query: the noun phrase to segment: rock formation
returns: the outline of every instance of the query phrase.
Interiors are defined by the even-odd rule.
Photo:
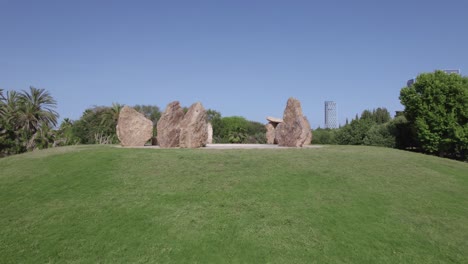
[[[175,101],[169,104],[168,104],[164,112],[161,116],[157,124],[157,141],[160,147],[164,148],[179,147],[180,135],[180,124],[184,117],[184,112],[180,105],[179,101]]]
[[[266,120],[270,122],[265,126],[266,130],[266,134],[267,144],[276,144],[278,143],[276,139],[276,128],[278,125],[279,124],[283,122],[283,120],[279,118],[269,117],[267,117]]]
[[[279,146],[294,147],[301,147],[311,143],[307,141],[312,138],[311,132],[310,125],[307,119],[303,114],[300,102],[296,99],[290,97],[285,108],[283,119],[283,123],[279,123],[276,128],[276,132],[275,136]]]
[[[122,146],[144,146],[147,141],[150,140],[153,134],[153,125],[152,121],[148,119],[142,114],[130,107],[124,106],[121,110],[119,114],[118,123],[116,129],[117,135],[120,142]]]
[[[268,122],[269,121],[270,123],[274,123],[273,124],[276,128],[276,125],[283,122],[283,119],[272,117],[270,116],[266,118]]]
[[[308,126],[307,127],[307,131],[309,131],[309,133],[308,133],[304,143],[303,145],[311,145],[311,144],[313,137],[312,130],[310,126],[310,122],[309,124],[307,117],[305,115],[304,118]]]
[[[213,128],[211,123],[207,123],[207,134],[208,132],[207,143],[205,144],[212,144],[213,142]]]
[[[207,121],[206,122],[207,115],[205,110],[201,103],[198,102],[192,105],[191,105],[184,117],[180,125],[180,148],[197,148],[205,146],[208,138]]]

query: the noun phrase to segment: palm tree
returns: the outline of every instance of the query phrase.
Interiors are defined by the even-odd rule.
[[[109,144],[116,141],[116,128],[120,112],[124,105],[117,103],[112,103],[112,107],[107,107],[105,108],[101,117],[101,121],[100,125],[101,129],[95,136],[95,143],[102,144],[103,140],[97,138],[105,138],[103,145],[104,144]]]
[[[112,107],[105,109],[105,112],[103,113],[103,117],[101,121],[101,125],[102,125],[115,128],[116,124],[117,124],[120,112],[124,105],[117,103],[112,103]]]
[[[0,147],[0,155],[4,154],[8,155],[22,152],[25,150],[25,146],[23,142],[22,132],[18,121],[20,104],[19,103],[19,94],[15,91],[7,91],[6,96],[2,95],[1,104],[2,112],[1,110],[0,125],[1,125],[0,132],[0,140],[2,143]]]
[[[56,108],[56,100],[44,89],[38,89],[31,86],[30,88],[30,92],[26,91],[22,91],[19,96],[21,107],[21,119],[25,128],[31,130],[29,131],[35,132],[39,130],[42,124],[47,125],[56,126],[59,115],[54,109]]]
[[[4,129],[5,123],[4,117],[5,119],[6,105],[5,103],[6,99],[3,94],[3,89],[0,89],[0,137]]]
[[[2,116],[6,126],[9,126],[11,130],[17,131],[18,127],[19,98],[19,94],[15,91],[8,91],[5,96],[2,105],[3,112],[2,110]]]
[[[6,99],[3,94],[3,89],[0,89],[0,126],[1,124],[1,123],[4,117],[5,111],[5,103]]]
[[[60,129],[65,129],[71,127],[73,124],[72,120],[69,118],[64,118],[60,126]]]
[[[18,101],[19,102],[18,117],[19,127],[23,133],[27,142],[28,150],[34,149],[34,145],[33,140],[37,137],[36,133],[42,129],[46,130],[51,127],[55,127],[57,125],[58,113],[54,110],[56,107],[56,100],[44,89],[38,89],[31,86],[29,92],[24,90],[19,94]]]
[[[0,120],[5,117],[5,106],[6,98],[3,94],[3,89],[0,89]]]

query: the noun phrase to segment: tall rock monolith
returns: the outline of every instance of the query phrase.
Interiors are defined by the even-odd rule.
[[[269,123],[265,125],[266,130],[266,134],[267,144],[273,144],[275,143],[276,131],[274,125],[270,123]]]
[[[152,121],[148,119],[142,114],[130,107],[124,106],[120,111],[117,125],[116,130],[118,138],[122,146],[144,146],[147,141],[150,140],[153,134],[153,125]]]
[[[175,101],[168,104],[165,110],[161,116],[157,124],[157,142],[160,147],[165,148],[179,147],[180,135],[180,128],[181,122],[184,117],[184,112],[178,101]]]
[[[207,139],[207,143],[205,144],[212,144],[213,142],[213,129],[212,124],[208,122],[207,125],[207,132],[208,134]]]
[[[294,98],[289,98],[285,109],[283,118],[283,122],[278,124],[276,128],[276,138],[279,146],[292,147],[301,147],[310,143],[308,140],[312,138],[311,132],[310,125],[307,119],[303,114],[300,102]]]
[[[180,148],[197,148],[205,146],[207,142],[208,137],[207,122],[207,115],[205,110],[201,103],[197,102],[190,106],[181,123],[180,128]]]

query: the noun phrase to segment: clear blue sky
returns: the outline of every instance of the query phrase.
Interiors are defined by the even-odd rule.
[[[62,118],[78,119],[85,109],[94,105],[111,105],[113,101],[128,105],[141,104],[154,104],[164,109],[170,101],[179,100],[185,107],[200,100],[205,107],[220,111],[223,116],[240,115],[252,120],[266,122],[265,116],[281,117],[287,100],[291,96],[299,99],[312,127],[324,126],[324,100],[336,100],[340,124],[364,110],[384,106],[392,112],[403,109],[397,96],[407,80],[423,72],[449,68],[461,69],[463,74],[468,73],[468,0],[449,1],[274,1],[239,0],[231,1],[214,0],[166,1],[47,1],[0,0],[0,87],[7,90],[21,90],[33,86],[49,90],[58,102],[58,111]]]

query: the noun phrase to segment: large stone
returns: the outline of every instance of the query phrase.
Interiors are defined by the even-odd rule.
[[[267,144],[274,144],[275,142],[275,128],[273,124],[271,123],[267,123],[269,124],[265,125],[266,129],[266,134]]]
[[[279,146],[294,147],[301,147],[310,143],[308,140],[312,138],[311,132],[310,125],[307,119],[303,114],[300,102],[294,98],[289,98],[284,114],[283,119],[283,123],[279,123],[276,129],[276,138]]]
[[[304,118],[306,122],[307,126],[306,130],[310,132],[306,134],[308,135],[307,136],[305,140],[304,145],[310,145],[312,141],[313,136],[312,135],[312,130],[310,126],[310,122],[309,124],[307,117],[305,115]]]
[[[184,116],[184,112],[178,101],[175,101],[168,104],[164,112],[161,116],[157,124],[157,141],[160,147],[164,148],[179,147],[180,135],[180,125],[182,120]]]
[[[278,125],[279,124],[283,122],[283,119],[279,118],[272,117],[268,117],[266,118],[269,123],[265,126],[267,131],[266,132],[267,144],[278,144],[277,140],[276,139],[276,128]]]
[[[201,103],[198,102],[190,106],[181,123],[180,128],[180,148],[197,148],[205,146],[208,138],[207,121],[207,115],[205,110]]]
[[[208,132],[207,140],[207,144],[212,144],[213,142],[213,128],[211,123],[207,123],[207,134]]]
[[[283,119],[272,117],[270,116],[266,118],[268,122],[269,121],[271,123],[282,123],[283,121]]]
[[[150,140],[153,134],[153,125],[152,121],[148,119],[142,114],[130,107],[124,106],[121,110],[119,114],[118,123],[116,129],[118,138],[122,146],[144,146],[147,141]]]

